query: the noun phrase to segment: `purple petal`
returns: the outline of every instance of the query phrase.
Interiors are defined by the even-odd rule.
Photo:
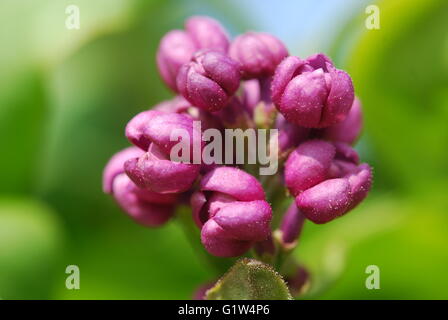
[[[355,97],[353,104],[347,116],[343,121],[339,123],[323,129],[322,138],[334,141],[344,142],[350,144],[354,144],[358,138],[362,130],[363,122],[363,118],[362,114],[361,105],[359,99]]]
[[[203,191],[214,191],[223,193],[231,196],[240,201],[265,200],[265,195],[262,186],[256,178],[242,170],[231,167],[218,167],[209,172],[201,179],[200,188]]]
[[[361,164],[358,168],[359,172],[348,177],[348,180],[351,188],[352,198],[352,202],[348,210],[350,210],[357,206],[367,195],[371,188],[372,182],[372,170],[368,164]]]
[[[110,194],[114,193],[113,192],[113,182],[115,177],[119,174],[124,173],[124,164],[127,160],[141,156],[143,153],[143,151],[136,147],[129,147],[122,150],[117,153],[113,156],[111,158],[108,162],[103,171],[103,192]]]
[[[225,55],[219,52],[207,50],[203,50],[196,53],[191,62],[183,65],[179,71],[177,79],[177,86],[181,94],[196,107],[212,112],[218,111],[227,105],[231,96],[235,93],[239,86],[240,80],[240,72],[238,63],[232,60]]]
[[[193,123],[194,120],[189,116],[183,114],[171,113],[162,113],[150,119],[152,120],[147,125],[144,131],[144,136],[146,137],[160,148],[165,154],[169,155],[173,147],[177,144],[179,140],[171,141],[171,135],[174,130],[183,130],[188,133],[190,149],[190,157],[193,158],[193,150],[195,145],[199,145],[202,147],[204,144],[200,130],[194,128]]]
[[[174,210],[172,205],[164,205],[156,204],[141,200],[134,191],[135,190],[135,186],[129,178],[124,174],[119,174],[114,180],[113,188],[114,190],[114,197],[122,209],[132,218],[137,222],[145,226],[152,227],[159,226],[167,222],[172,217]]]
[[[324,72],[328,72],[327,66],[328,64],[332,66],[333,66],[333,63],[329,57],[322,53],[318,53],[311,56],[306,59],[307,63],[315,70],[321,68]]]
[[[160,111],[151,110],[147,110],[139,113],[130,120],[127,125],[125,130],[125,134],[128,140],[135,145],[142,149],[142,150],[147,151],[151,142],[151,140],[146,136],[144,134],[146,128],[153,118],[161,114]]]
[[[190,199],[190,204],[192,209],[192,213],[193,219],[196,225],[200,228],[202,228],[203,224],[208,220],[208,212],[207,208],[204,208],[205,204],[206,204],[207,200],[205,196],[202,192],[194,192]]]
[[[343,178],[333,179],[324,181],[300,194],[296,198],[296,203],[298,207],[308,219],[318,224],[322,224],[330,221],[342,215],[347,212],[352,201],[351,194],[351,188],[347,179]]]
[[[319,127],[320,125],[322,114],[328,94],[327,86],[323,71],[320,69],[312,72],[306,72],[292,79],[287,85],[285,89],[279,105],[279,110],[289,122],[306,127]]]
[[[240,84],[241,75],[240,74],[240,67],[238,63],[225,55],[219,52],[209,51],[201,51],[195,55],[195,58],[198,63],[200,63],[205,72],[205,75],[209,78],[213,80],[223,88],[229,96],[233,95],[238,88]]]
[[[282,232],[282,241],[286,244],[290,244],[294,243],[299,236],[301,232],[305,218],[302,212],[298,209],[296,204],[293,202],[283,216],[280,228]]]
[[[262,241],[266,239],[271,232],[270,227],[270,223],[272,216],[272,212],[271,208],[267,202],[263,200],[256,200],[258,201],[242,202],[230,202],[222,206],[218,212],[212,218],[221,228],[225,230],[228,236],[234,239],[249,241]]]
[[[248,32],[237,37],[230,46],[229,53],[230,57],[237,61],[241,64],[244,78],[249,79],[270,76],[274,73],[275,69],[280,62],[286,57],[288,53],[286,48],[281,41],[271,35],[264,33]]]
[[[319,140],[311,140],[301,144],[295,151],[291,153],[285,165],[285,181],[287,186],[291,193],[295,196],[307,189],[325,180],[328,176],[328,172],[335,154],[335,147],[330,143]]]
[[[161,40],[157,52],[156,61],[157,59],[157,65],[162,78],[165,82],[172,90],[177,91],[176,84],[176,78],[180,67],[189,61],[193,54],[198,48],[191,37],[186,32],[179,30],[173,30],[165,35]]]
[[[199,173],[200,166],[198,165],[173,162],[162,157],[158,149],[151,144],[150,150],[139,158],[129,160],[124,164],[125,171],[134,183],[141,188],[146,188],[154,192],[161,193],[178,193],[186,191],[190,188],[196,179]]]
[[[346,117],[352,107],[354,99],[354,88],[350,76],[344,71],[332,68],[330,69],[331,83],[331,88],[326,103],[326,107],[323,111],[320,123],[320,127],[327,127],[334,124],[342,122]]]
[[[184,65],[180,70],[177,80],[179,91],[183,96],[195,106],[210,112],[220,111],[227,103],[229,98],[225,91],[214,81],[198,73],[192,69],[191,65]]]
[[[164,194],[153,192],[149,190],[137,187],[134,183],[134,187],[135,186],[133,191],[139,199],[143,201],[148,202],[155,204],[172,204],[176,203],[178,199],[178,195],[173,193],[168,193]]]
[[[300,71],[303,66],[305,66],[306,62],[297,57],[289,56],[282,61],[277,67],[271,84],[271,89],[272,101],[278,106],[280,105],[281,99],[285,89],[288,84]]]
[[[195,16],[188,19],[185,24],[185,28],[188,33],[194,41],[198,48],[205,49],[212,49],[217,50],[223,52],[227,52],[229,45],[229,38],[225,30],[219,22],[211,18],[203,16]]]
[[[248,250],[249,250],[253,243],[248,241],[242,241],[228,238],[226,232],[212,219],[206,222],[201,231],[201,241],[207,251],[211,254],[220,257],[234,257],[239,256],[243,254]]]
[[[359,156],[355,149],[354,149],[349,145],[345,143],[337,142],[332,144],[336,147],[336,150],[335,159],[341,160],[355,164],[359,164]]]
[[[256,79],[252,79],[254,80],[248,80],[244,82],[242,86],[243,92],[242,94],[243,104],[245,108],[249,113],[252,117],[253,111],[258,103],[260,102],[261,96],[260,82]]]

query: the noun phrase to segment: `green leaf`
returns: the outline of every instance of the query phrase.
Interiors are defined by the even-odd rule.
[[[56,212],[42,203],[34,199],[26,197],[10,197],[0,196],[0,299],[49,299],[58,274],[64,274],[65,267],[58,265],[59,259],[63,252],[65,239],[63,228]],[[61,287],[65,282],[61,281]]]
[[[291,295],[283,278],[270,266],[254,259],[244,258],[236,262],[224,276],[218,281],[214,287],[207,291],[207,299],[212,300],[292,300]]]

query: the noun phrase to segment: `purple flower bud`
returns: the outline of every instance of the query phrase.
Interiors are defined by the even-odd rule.
[[[299,266],[295,271],[295,273],[290,276],[286,277],[285,281],[286,280],[288,284],[288,286],[293,296],[298,296],[303,293],[307,291],[308,285],[310,281],[310,275],[306,268],[302,266]]]
[[[336,151],[334,146],[328,142],[317,140],[311,140],[303,143],[294,151],[289,156],[285,165],[285,182],[289,190],[293,196],[297,196],[301,192],[325,180],[328,176],[328,172],[332,163]]]
[[[322,54],[317,54],[304,60],[291,56],[283,60],[277,68],[271,85],[272,98],[278,109],[289,122],[306,127],[313,128],[323,128],[343,121],[348,113],[353,103],[354,97],[354,91],[352,82],[350,76],[343,71],[336,69],[330,59]]]
[[[265,200],[265,195],[261,185],[256,178],[242,170],[231,167],[219,167],[203,177],[200,183],[200,189],[204,191],[211,191],[223,193],[233,197],[239,201]]]
[[[168,155],[153,142],[147,152],[138,158],[134,158],[126,161],[124,165],[125,171],[131,179],[137,186],[159,193],[178,193],[186,191],[191,187],[199,174],[200,165],[175,162],[171,161]]]
[[[222,53],[216,51],[202,50],[194,55],[192,61],[183,65],[179,71],[177,78],[177,86],[180,93],[190,102],[197,107],[212,112],[218,111],[227,105],[230,99],[239,87],[240,79],[240,71],[238,63],[234,61]]]
[[[251,79],[253,80],[248,80],[243,82],[242,87],[242,91],[243,91],[242,95],[243,105],[252,117],[253,113],[253,112],[258,103],[261,101],[261,92],[260,83],[258,79]]]
[[[266,33],[248,32],[237,37],[232,43],[229,50],[230,57],[241,64],[242,68],[243,76],[246,79],[266,77],[273,75],[276,67],[288,54],[288,51],[281,41],[273,36]]]
[[[371,169],[367,164],[359,164],[359,158],[356,152],[348,144],[327,142],[320,140],[311,140],[301,144],[289,157],[285,165],[285,181],[288,188],[296,199],[297,207],[306,217],[316,223],[325,223],[348,212],[361,202],[366,196],[371,187],[372,174]]]
[[[272,216],[272,211],[269,205],[265,200],[264,192],[260,184],[254,177],[239,169],[228,167],[218,167],[206,174],[200,182],[200,190],[194,194],[191,199],[194,220],[201,229],[201,240],[208,252],[216,256],[225,257],[237,256],[243,254],[256,242],[265,240],[270,234],[270,223]]]
[[[348,176],[349,183],[351,188],[351,192],[353,200],[348,209],[350,210],[357,206],[367,195],[370,190],[372,183],[372,171],[371,167],[367,164],[363,163],[364,164],[360,164],[356,173],[353,173]]]
[[[144,152],[140,149],[136,147],[129,147],[122,150],[113,155],[105,167],[103,171],[103,192],[105,193],[112,194],[113,185],[113,181],[116,176],[124,172],[124,163],[129,159],[141,156]]]
[[[171,135],[174,130],[183,130],[188,133],[190,148],[190,157],[193,158],[193,149],[195,145],[199,145],[202,147],[204,145],[199,128],[194,127],[193,119],[189,115],[174,113],[169,113],[153,110],[148,110],[138,114],[130,121],[126,127],[126,135],[130,142],[141,148],[143,150],[148,150],[150,144],[153,143],[159,147],[165,154],[169,155],[172,148],[179,142],[176,140],[171,142]]]
[[[202,140],[200,129],[194,126],[193,119],[185,114],[172,113],[168,113],[152,110],[141,112],[128,123],[126,130],[126,135],[130,141],[147,152],[137,157],[127,160],[124,166],[126,172],[130,178],[137,186],[159,193],[179,193],[188,190],[192,185],[199,174],[200,165],[196,164],[183,163],[171,161],[170,156],[171,150],[179,141],[171,141],[171,135],[173,131],[183,129],[184,132],[188,133],[188,137],[183,137],[182,139],[189,138],[190,152],[190,160],[194,159],[194,146],[198,145],[202,147],[204,143]]]
[[[318,224],[326,223],[342,215],[347,212],[352,200],[350,193],[350,185],[346,178],[339,178],[337,179],[329,179],[305,191],[296,197],[297,206],[302,210],[308,219]]]
[[[169,31],[161,40],[157,52],[157,65],[162,78],[171,89],[177,92],[177,87],[176,80],[178,72],[181,66],[189,61],[195,52],[201,49],[210,49],[222,52],[227,52],[229,44],[229,40],[226,32],[222,26],[215,20],[208,17],[197,16],[191,18],[186,21],[185,26],[186,31],[178,30]]]
[[[276,127],[279,131],[278,140],[279,138],[279,149],[281,153],[287,152],[292,148],[297,147],[300,143],[305,141],[308,137],[311,130],[308,128],[306,128],[287,122],[285,118],[280,114],[278,114],[276,120]]]
[[[326,128],[322,129],[321,138],[332,141],[344,142],[349,144],[353,144],[358,138],[361,132],[363,124],[361,105],[359,98],[355,97],[353,104],[347,116],[343,121],[339,123]]]
[[[271,259],[275,258],[275,256],[277,249],[271,234],[268,238],[260,242],[255,243],[254,248],[254,249],[258,256],[260,256],[263,260],[272,258]]]
[[[293,202],[283,216],[281,224],[280,229],[282,233],[282,242],[286,245],[294,245],[301,232],[304,222],[305,218],[301,211],[297,207],[297,205]]]
[[[195,120],[201,121],[201,129],[205,130],[210,128],[223,129],[222,123],[218,114],[213,114],[205,111],[194,106],[183,97],[181,96],[177,96],[172,99],[165,101],[154,106],[153,111],[161,111],[167,113],[180,113],[189,116]]]
[[[185,29],[191,37],[195,43],[198,48],[205,49],[211,49],[223,52],[227,52],[229,45],[229,38],[226,31],[219,22],[209,17],[203,16],[195,16],[188,19],[185,24]]]
[[[131,143],[145,151],[147,151],[151,142],[148,138],[144,133],[149,122],[155,117],[163,113],[155,110],[148,110],[139,113],[130,120],[127,125],[125,130],[125,134],[128,139]]]
[[[141,198],[136,191],[143,192],[143,190],[139,190],[126,174],[119,174],[114,180],[113,191],[114,189],[114,197],[122,209],[132,218],[138,223],[150,227],[160,226],[165,223],[173,216],[175,206],[167,204],[160,204],[152,202],[149,202]],[[155,197],[155,194],[150,196]]]
[[[190,60],[194,52],[199,49],[196,44],[188,33],[180,30],[174,30],[167,33],[161,40],[156,57],[158,69],[161,76],[164,81],[172,90],[177,91],[176,82],[177,73],[182,65]]]
[[[143,151],[135,147],[130,147],[119,152],[111,158],[105,168],[103,175],[103,188],[105,192],[112,195],[123,210],[132,218],[137,222],[143,225],[151,227],[162,225],[172,217],[174,210],[174,205],[177,201],[177,196],[173,194],[160,194],[138,188],[129,178],[124,172],[123,166],[126,160],[143,154]]]

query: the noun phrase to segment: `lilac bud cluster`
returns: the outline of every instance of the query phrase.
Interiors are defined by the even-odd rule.
[[[171,31],[162,38],[157,52],[157,64],[161,77],[168,87],[176,93],[175,97],[137,115],[127,123],[125,136],[134,146],[119,152],[111,158],[104,171],[103,180],[104,191],[112,195],[121,208],[139,223],[150,227],[162,225],[172,217],[176,207],[188,197],[192,212],[192,219],[200,230],[202,244],[210,254],[221,257],[230,257],[242,255],[254,246],[272,238],[271,220],[273,215],[269,195],[256,177],[248,172],[244,166],[226,166],[193,161],[198,152],[193,146],[199,146],[199,153],[207,146],[202,130],[212,128],[221,132],[227,128],[273,128],[278,130],[278,145],[282,180],[285,185],[276,185],[277,190],[286,188],[295,200],[280,225],[284,243],[294,244],[306,219],[319,224],[328,222],[350,211],[364,199],[371,187],[372,171],[368,165],[360,162],[357,152],[351,147],[359,137],[362,127],[362,114],[360,101],[355,96],[351,78],[347,73],[336,68],[331,60],[322,53],[303,59],[289,55],[284,43],[267,33],[248,32],[231,40],[224,28],[216,21],[207,17],[192,17],[186,21],[184,30]],[[184,155],[190,162],[173,161],[170,156],[178,141],[172,141],[172,132],[179,129],[187,132],[191,150]],[[193,124],[200,120],[200,129]]]

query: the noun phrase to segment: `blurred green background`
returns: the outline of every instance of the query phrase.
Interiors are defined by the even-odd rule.
[[[365,117],[364,135],[357,147],[363,160],[370,162],[375,170],[374,188],[366,201],[350,214],[327,225],[318,226],[307,223],[296,255],[312,272],[313,288],[309,298],[348,299],[448,299],[448,10],[448,2],[444,0],[388,0],[376,2],[380,10],[380,30],[367,30],[365,8],[374,1],[241,1],[55,0],[3,0],[0,4],[0,293],[1,299],[188,299],[197,285],[218,276],[198,256],[185,238],[179,224],[174,221],[159,229],[150,230],[133,224],[101,190],[101,171],[111,154],[128,145],[123,133],[125,124],[135,114],[171,96],[156,73],[155,54],[159,39],[171,28],[181,28],[184,19],[191,14],[206,14],[217,18],[234,34],[250,29],[266,31],[283,38],[293,54],[304,56],[320,50],[329,53],[339,68],[346,68],[353,78],[357,94],[363,102]],[[65,267],[74,264],[81,268],[81,290],[66,290],[65,285]],[[81,26],[79,30],[65,29],[66,7],[70,4],[79,5]],[[367,265],[377,265],[381,271],[381,290],[366,290]]]

